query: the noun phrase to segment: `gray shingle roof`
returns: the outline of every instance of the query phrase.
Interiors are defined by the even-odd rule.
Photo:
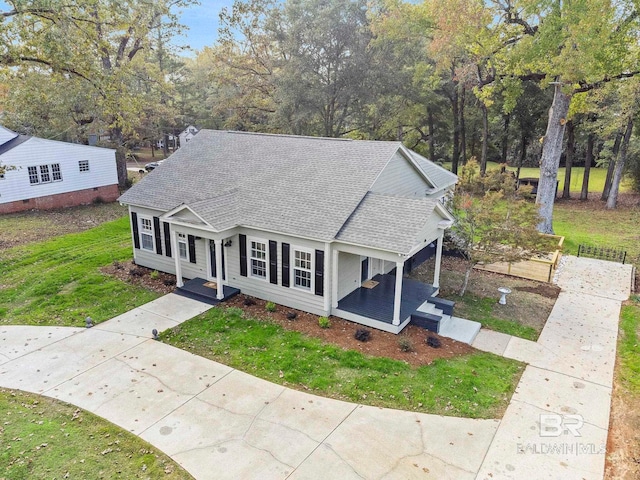
[[[352,242],[397,250],[399,240],[404,248],[417,224],[423,225],[434,208],[433,201],[366,194],[374,181],[401,146],[400,142],[363,141],[208,130],[204,129],[163,163],[120,197],[121,203],[161,210],[166,212],[185,204],[219,232],[238,225],[327,241],[334,240],[340,231],[341,238],[354,240],[356,233],[362,230],[361,240]],[[384,228],[364,227],[364,221],[382,222]],[[384,212],[391,207],[392,214]],[[378,236],[372,239],[372,232]]]
[[[428,160],[416,152],[410,151],[412,157],[419,167],[434,185],[439,189],[441,189],[453,185],[457,182],[457,176],[444,168]]]
[[[168,211],[182,204],[187,204],[214,225],[228,225],[230,221],[228,209],[213,207],[233,189],[238,200],[233,221],[236,224],[325,240],[331,240],[363,198],[376,177],[400,146],[399,142],[362,141],[202,130],[194,138],[119,198],[124,203]],[[212,205],[208,208],[205,200],[212,200]]]
[[[409,198],[369,192],[335,238],[338,240],[407,254],[417,242],[418,234],[433,213],[438,200],[422,198]]]

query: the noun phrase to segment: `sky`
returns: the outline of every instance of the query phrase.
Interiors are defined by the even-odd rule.
[[[177,39],[176,43],[189,45],[193,49],[200,50],[205,46],[211,46],[217,38],[217,34],[219,25],[219,14],[223,7],[232,7],[233,0],[200,0],[200,5],[193,6],[183,9],[181,16],[181,23],[189,28],[183,37]]]

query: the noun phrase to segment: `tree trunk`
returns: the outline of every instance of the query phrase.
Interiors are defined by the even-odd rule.
[[[521,145],[520,156],[517,169],[516,176],[516,180],[519,180],[520,176],[521,168],[526,159],[528,140],[527,133],[523,131],[521,138]]]
[[[556,83],[553,101],[549,113],[549,118],[546,133],[544,138],[542,154],[540,162],[540,177],[536,199],[536,204],[540,205],[540,210],[541,221],[538,225],[538,229],[541,233],[554,234],[552,222],[553,208],[557,191],[557,176],[560,158],[562,152],[564,131],[571,97],[562,92],[561,83]]]
[[[452,105],[453,123],[453,141],[452,164],[452,171],[454,174],[458,174],[459,154],[459,130],[458,113],[459,103],[457,84],[454,84],[453,94],[451,100]]]
[[[428,119],[429,141],[429,153],[431,161],[435,161],[435,147],[434,130],[435,132],[433,114],[430,109],[428,112]]]
[[[616,209],[618,196],[620,183],[622,179],[623,174],[626,161],[627,153],[631,135],[633,128],[633,117],[630,115],[620,150],[619,158],[617,159],[610,192],[607,200],[606,209]]]
[[[169,134],[165,132],[163,136],[163,148],[164,158],[167,158],[168,156],[168,144]]]
[[[486,173],[487,160],[488,140],[489,131],[488,120],[488,110],[486,105],[481,102],[482,120],[483,124],[482,141],[481,159],[480,166],[480,173],[483,177]]]
[[[463,284],[459,293],[460,297],[464,296],[465,293],[467,288],[470,275],[471,272],[473,268],[473,264],[469,262],[468,261],[463,282]]]
[[[564,187],[562,197],[564,199],[570,199],[571,174],[575,153],[575,127],[573,121],[567,121],[567,138],[565,162],[565,176]]]
[[[507,154],[508,156],[508,140],[509,134],[510,118],[511,118],[510,114],[504,114],[504,124],[502,140],[502,155],[501,162],[507,165],[508,161]]]
[[[588,200],[588,190],[590,174],[590,169],[592,165],[593,161],[594,139],[594,134],[589,132],[587,139],[587,143],[584,174],[580,199],[584,201]]]
[[[460,116],[459,122],[460,134],[460,146],[462,163],[466,164],[467,160],[466,147],[466,138],[465,115],[464,113],[465,109],[465,94],[466,90],[463,86],[461,90],[461,95],[459,108]]]
[[[620,145],[622,138],[622,133],[619,132],[616,136],[613,147],[611,159],[609,163],[606,177],[602,195],[600,200],[605,201],[608,199],[611,187],[614,172],[615,168],[615,163],[620,149]]]

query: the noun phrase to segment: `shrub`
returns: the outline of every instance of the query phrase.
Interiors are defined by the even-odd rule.
[[[440,348],[441,346],[441,341],[436,337],[432,336],[428,336],[426,340],[426,344],[430,347],[435,348]]]
[[[136,277],[141,277],[145,275],[145,270],[141,268],[137,267],[136,267],[129,269],[129,275]]]
[[[112,264],[115,269],[118,270],[123,270],[124,268],[124,267],[121,263],[116,260],[114,260]]]
[[[318,325],[319,323],[320,328],[327,329],[325,328],[330,328],[331,324],[331,323],[328,317],[324,316],[320,316],[318,320]]]
[[[398,344],[401,351],[406,352],[411,352],[414,350],[414,346],[410,338],[406,337],[402,337],[398,339]]]
[[[104,199],[100,196],[98,196],[93,199],[93,204],[97,205],[106,203]]]
[[[268,312],[275,312],[276,310],[276,304],[270,301],[265,304],[265,310]]]
[[[354,338],[359,341],[364,342],[370,341],[371,333],[369,330],[365,329],[357,329],[354,335]]]
[[[296,319],[298,313],[291,311],[286,314],[286,318],[289,320],[293,320]]]
[[[166,286],[172,286],[176,284],[176,283],[175,279],[170,278],[166,278],[163,280],[163,284]]]
[[[150,278],[155,280],[159,278],[159,272],[156,270],[155,270],[150,273]]]
[[[256,304],[255,300],[249,297],[246,297],[243,302],[244,306],[252,306]]]

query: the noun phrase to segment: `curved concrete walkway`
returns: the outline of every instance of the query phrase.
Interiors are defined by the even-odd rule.
[[[0,326],[0,386],[20,389],[54,397],[87,409],[138,435],[172,457],[198,479],[374,479],[482,479],[513,478],[602,479],[620,306],[630,293],[631,266],[569,257],[558,283],[563,289],[537,343],[483,331],[473,346],[529,363],[502,421],[462,419],[363,406],[319,397],[276,385],[150,339],[152,328],[164,331],[212,307],[177,295],[168,295],[88,330],[75,328]]]
[[[169,455],[198,479],[356,479],[391,478],[474,479],[498,426],[498,421],[454,418],[363,406],[311,395],[274,384],[150,339],[152,329],[164,330],[207,310],[210,306],[176,295],[168,295],[88,330],[75,328],[0,326],[0,386],[25,390],[61,399],[97,414],[138,435]]]

